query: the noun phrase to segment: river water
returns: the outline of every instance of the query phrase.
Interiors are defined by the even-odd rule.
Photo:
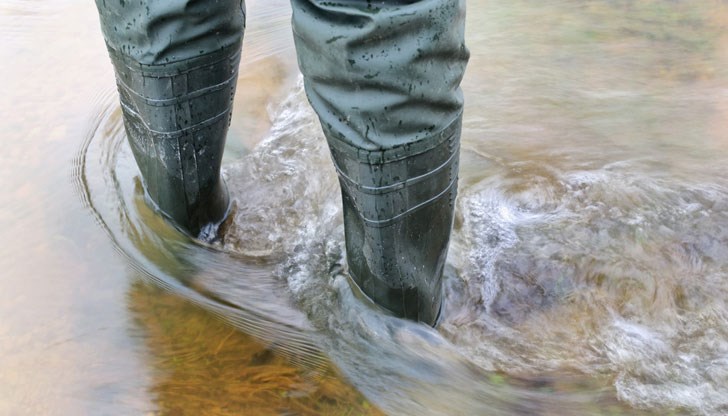
[[[221,240],[207,246],[182,236],[148,209],[125,137],[111,69],[92,2],[5,0],[0,6],[0,123],[3,139],[0,172],[0,414],[481,414],[485,415],[728,414],[728,4],[724,1],[680,2],[666,0],[590,1],[469,0],[467,38],[472,56],[463,85],[466,101],[457,215],[445,278],[446,298],[442,321],[434,329],[388,316],[354,295],[346,278],[340,200],[334,172],[317,122],[305,99],[296,66],[286,1],[248,1],[248,26],[224,169],[235,207]]]

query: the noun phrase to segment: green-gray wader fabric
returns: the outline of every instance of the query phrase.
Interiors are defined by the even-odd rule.
[[[343,198],[347,253],[351,277],[374,302],[403,317],[434,324],[441,304],[441,280],[453,218],[453,204],[456,195],[462,101],[459,86],[469,54],[464,45],[464,0],[438,0],[342,1],[292,0],[295,43],[308,97],[320,120],[339,175]],[[229,116],[244,22],[244,9],[241,1],[212,1],[146,0],[144,5],[97,0],[102,26],[117,77],[127,133],[150,196],[164,213],[193,233],[223,215],[226,200],[219,179],[219,167]]]
[[[439,313],[442,289],[441,279],[453,220],[453,208],[456,195],[461,121],[463,98],[459,87],[469,55],[464,43],[465,0],[316,1],[293,0],[293,27],[299,63],[309,100],[319,116],[339,176],[343,199],[347,254],[350,274],[362,291],[378,304],[400,316],[433,324]]]
[[[209,234],[215,232],[205,228],[220,222],[228,210],[228,195],[220,176],[220,167],[231,113],[244,27],[244,9],[241,0],[196,1],[178,0],[96,0],[104,36],[115,72],[127,136],[144,181],[146,191],[155,205],[177,225],[196,237],[202,231]]]

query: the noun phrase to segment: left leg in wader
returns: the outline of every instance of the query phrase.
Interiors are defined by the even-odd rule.
[[[210,237],[215,227],[225,216],[228,209],[228,195],[220,176],[220,166],[230,119],[243,35],[245,16],[242,0],[191,1],[187,0],[96,0],[105,41],[114,68],[127,137],[140,170],[145,189],[153,204],[176,225],[193,236]]]

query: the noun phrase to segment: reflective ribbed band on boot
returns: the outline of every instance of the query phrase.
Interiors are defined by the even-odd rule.
[[[112,49],[108,49],[115,71],[127,135],[135,158],[140,169],[149,196],[162,212],[195,237],[204,225],[221,221],[227,209],[228,199],[219,175],[226,136],[230,120],[240,55],[240,42],[213,53],[169,64],[147,65],[137,63],[130,57]]]
[[[385,157],[381,154],[375,157],[376,162],[366,162],[361,151],[346,152],[332,145],[332,154],[340,179],[343,200],[347,255],[351,275],[362,291],[375,302],[399,316],[433,324],[440,309],[442,288],[442,273],[445,263],[453,218],[454,201],[456,196],[461,122],[459,119],[427,142],[438,144],[424,151],[407,154],[406,149],[388,149]]]
[[[346,187],[363,221],[370,227],[383,227],[393,223],[406,214],[430,204],[448,192],[456,183],[458,168],[457,161],[460,131],[460,117],[458,120],[433,137],[425,140],[379,151],[367,151],[348,146],[337,140],[329,140],[333,161],[343,186]],[[379,195],[375,199],[368,195]]]

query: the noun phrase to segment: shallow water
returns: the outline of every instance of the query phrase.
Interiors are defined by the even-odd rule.
[[[0,165],[0,243],[4,254],[0,258],[0,414],[199,413],[220,414],[648,414],[723,414],[728,412],[728,35],[728,6],[725,2],[615,1],[469,1],[467,37],[472,56],[463,87],[467,98],[457,216],[446,275],[445,316],[435,330],[390,317],[354,296],[346,278],[338,189],[323,137],[302,91],[295,64],[285,0],[248,2],[249,22],[224,170],[236,206],[222,241],[207,247],[178,234],[147,207],[122,126],[113,79],[92,3],[67,0],[45,7],[14,0],[0,5],[0,76],[6,80],[0,111],[5,147]]]

